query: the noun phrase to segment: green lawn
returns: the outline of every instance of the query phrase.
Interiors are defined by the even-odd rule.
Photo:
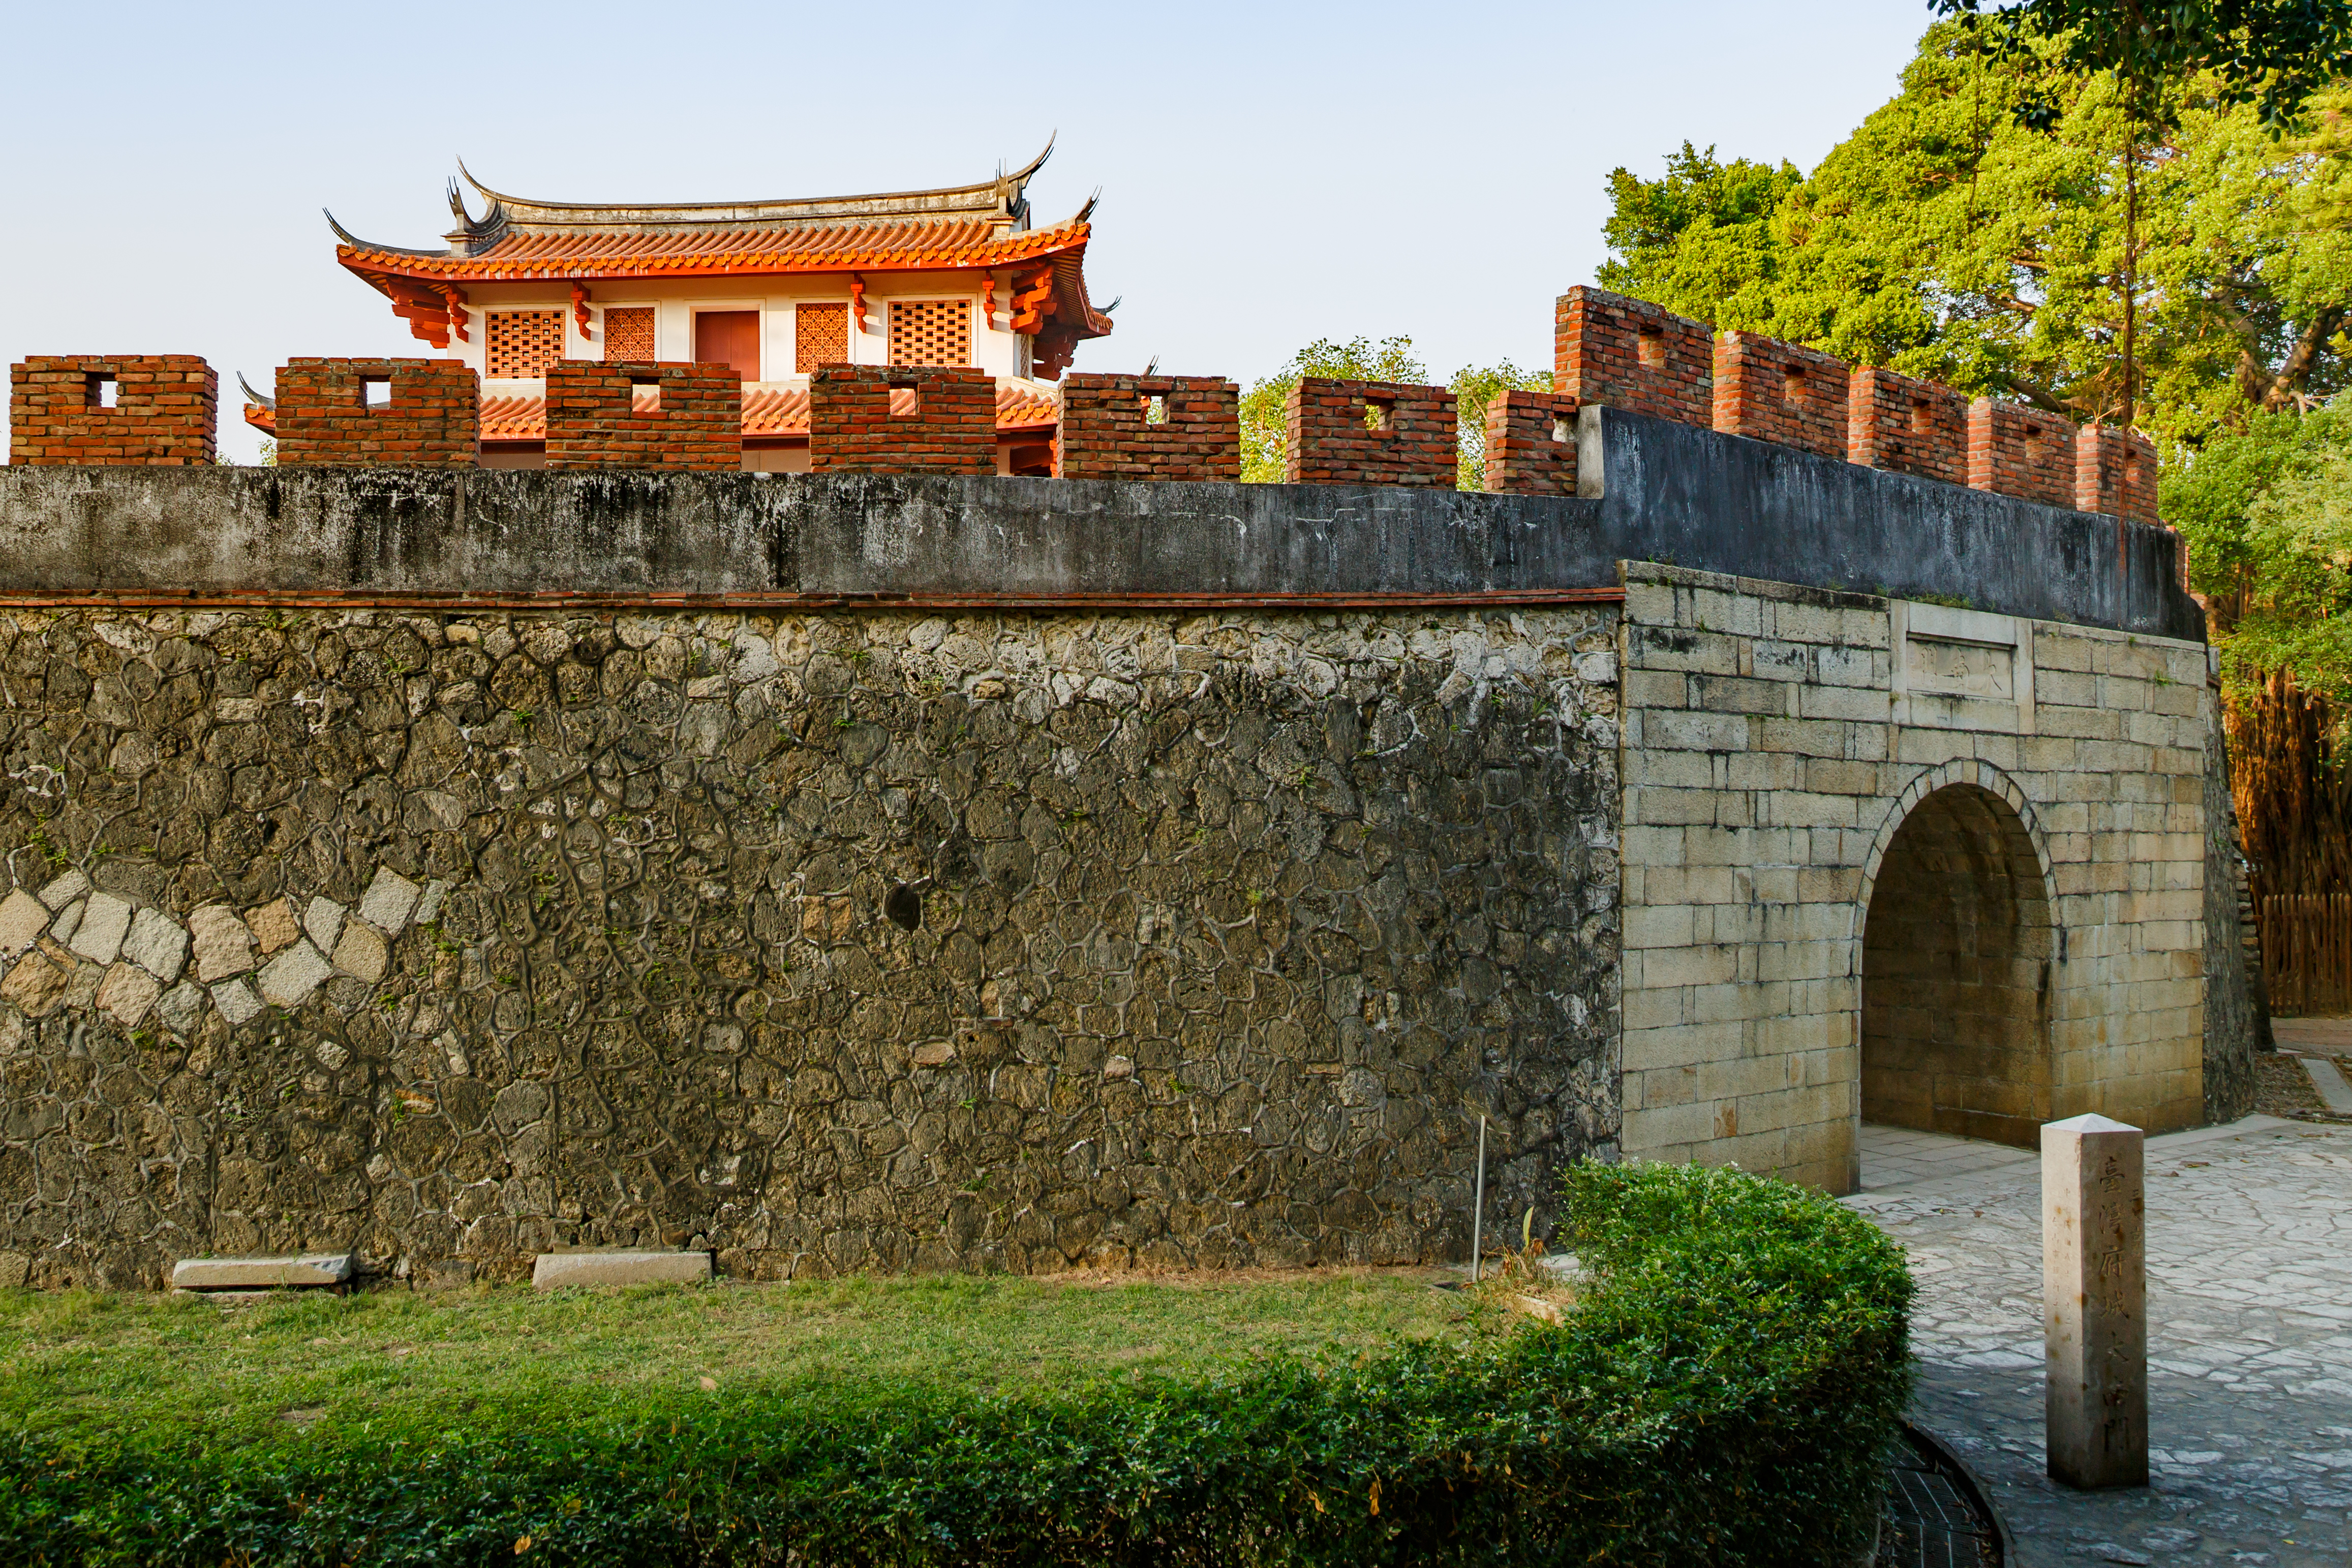
[[[89,1438],[110,1433],[163,1438],[171,1427],[212,1437],[273,1436],[389,1416],[432,1421],[438,1411],[477,1431],[580,1410],[597,1396],[755,1390],[836,1376],[985,1388],[1057,1387],[1145,1373],[1192,1375],[1273,1350],[1313,1357],[1349,1356],[1397,1337],[1490,1333],[1496,1317],[1413,1275],[1318,1272],[1288,1280],[1080,1284],[956,1276],[538,1292],[517,1287],[425,1293],[399,1290],[226,1301],[211,1297],[0,1291],[0,1428]]]

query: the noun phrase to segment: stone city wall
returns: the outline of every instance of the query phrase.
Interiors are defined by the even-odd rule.
[[[1616,1146],[1615,612],[1596,606],[1512,611],[1000,615],[18,610],[0,619],[0,1279],[46,1285],[155,1286],[180,1256],[353,1248],[366,1269],[424,1282],[523,1276],[536,1250],[577,1242],[709,1247],[725,1273],[772,1278],[856,1269],[1403,1261],[1464,1255],[1478,1114],[1492,1115],[1494,1213],[1540,1203],[1558,1161]]]

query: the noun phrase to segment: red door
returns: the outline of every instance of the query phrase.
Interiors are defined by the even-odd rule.
[[[695,360],[701,363],[724,363],[734,367],[746,382],[760,380],[760,312],[753,310],[699,312],[695,318]]]

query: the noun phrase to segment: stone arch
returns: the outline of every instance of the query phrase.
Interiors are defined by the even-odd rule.
[[[1913,781],[1890,814],[1866,864],[1860,897],[1860,1115],[1864,1120],[2032,1146],[2050,1112],[2052,1090],[2051,999],[2059,946],[2047,853],[2030,801],[2000,770],[1971,760],[1930,770]]]

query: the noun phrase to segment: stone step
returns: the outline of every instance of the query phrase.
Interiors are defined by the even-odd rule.
[[[677,1251],[646,1249],[564,1249],[538,1255],[532,1281],[535,1289],[545,1290],[564,1286],[606,1287],[651,1283],[690,1283],[707,1281],[712,1276],[711,1257],[708,1251]]]
[[[350,1283],[354,1274],[352,1256],[347,1252],[257,1257],[217,1257],[184,1259],[173,1264],[172,1288],[185,1291],[242,1291],[294,1288],[340,1287]]]

